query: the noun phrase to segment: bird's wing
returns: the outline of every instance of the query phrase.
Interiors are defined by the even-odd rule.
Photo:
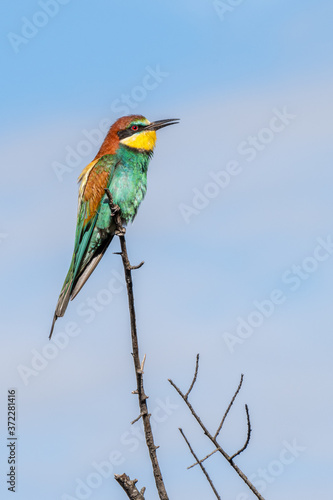
[[[74,246],[75,264],[74,268],[75,274],[80,269],[84,255],[89,246],[92,234],[101,212],[101,203],[105,195],[105,190],[108,186],[109,182],[112,177],[117,163],[116,158],[112,155],[106,155],[88,165],[89,169],[85,174],[85,169],[79,178],[80,184],[79,192],[78,215]]]
[[[74,298],[94,269],[105,251],[113,236],[112,227],[112,218],[109,206],[105,201],[105,189],[109,185],[117,165],[117,158],[113,155],[106,155],[93,162],[86,167],[79,178],[80,183],[79,196],[78,213],[73,256],[69,270],[64,282],[57,304],[51,331],[51,334],[57,317],[63,316],[67,307],[70,298]]]

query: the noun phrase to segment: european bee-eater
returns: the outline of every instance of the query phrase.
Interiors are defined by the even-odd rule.
[[[169,119],[156,121],[151,123],[144,117],[140,115],[130,115],[118,119],[111,127],[101,147],[94,160],[86,166],[79,177],[79,192],[77,222],[72,260],[59,297],[54,316],[49,339],[52,334],[56,320],[64,315],[70,299],[74,299],[98,264],[114,236],[116,228],[105,191],[107,187],[112,195],[114,204],[119,206],[123,225],[133,220],[145,195],[147,187],[147,172],[149,161],[152,156],[156,141],[156,130],[172,124],[178,123],[178,119]]]

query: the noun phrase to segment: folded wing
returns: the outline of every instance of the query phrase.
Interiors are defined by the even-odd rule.
[[[105,190],[109,185],[117,165],[117,161],[114,155],[105,155],[99,159],[94,161],[86,167],[79,178],[80,184],[77,222],[73,255],[69,270],[65,279],[57,304],[50,333],[51,337],[56,319],[63,316],[68,305],[69,300],[74,298],[79,292],[99,262],[113,238],[115,227],[105,193]]]

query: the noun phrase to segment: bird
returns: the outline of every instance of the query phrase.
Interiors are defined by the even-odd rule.
[[[82,288],[102,258],[117,231],[114,216],[111,212],[106,190],[112,195],[114,205],[118,205],[122,223],[126,225],[134,220],[147,189],[147,175],[148,165],[152,157],[156,141],[156,131],[167,126],[179,123],[179,119],[167,119],[150,122],[143,115],[130,115],[119,118],[110,128],[94,160],[85,167],[78,178],[79,187],[77,219],[73,254],[69,269],[59,296],[52,323],[49,339],[51,339],[56,320],[64,315],[70,300],[74,299]]]

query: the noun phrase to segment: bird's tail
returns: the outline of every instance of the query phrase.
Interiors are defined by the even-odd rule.
[[[60,294],[56,307],[49,336],[50,340],[54,329],[55,323],[58,318],[64,316],[66,310],[70,299],[73,284],[74,276],[74,256],[70,268],[67,275]]]
[[[56,320],[64,315],[70,300],[74,299],[90,276],[100,261],[111,241],[113,237],[112,233],[104,242],[104,243],[98,250],[94,256],[88,261],[84,267],[77,272],[75,269],[75,257],[74,255],[71,264],[58,300],[52,323],[49,339],[51,338],[54,328]]]

